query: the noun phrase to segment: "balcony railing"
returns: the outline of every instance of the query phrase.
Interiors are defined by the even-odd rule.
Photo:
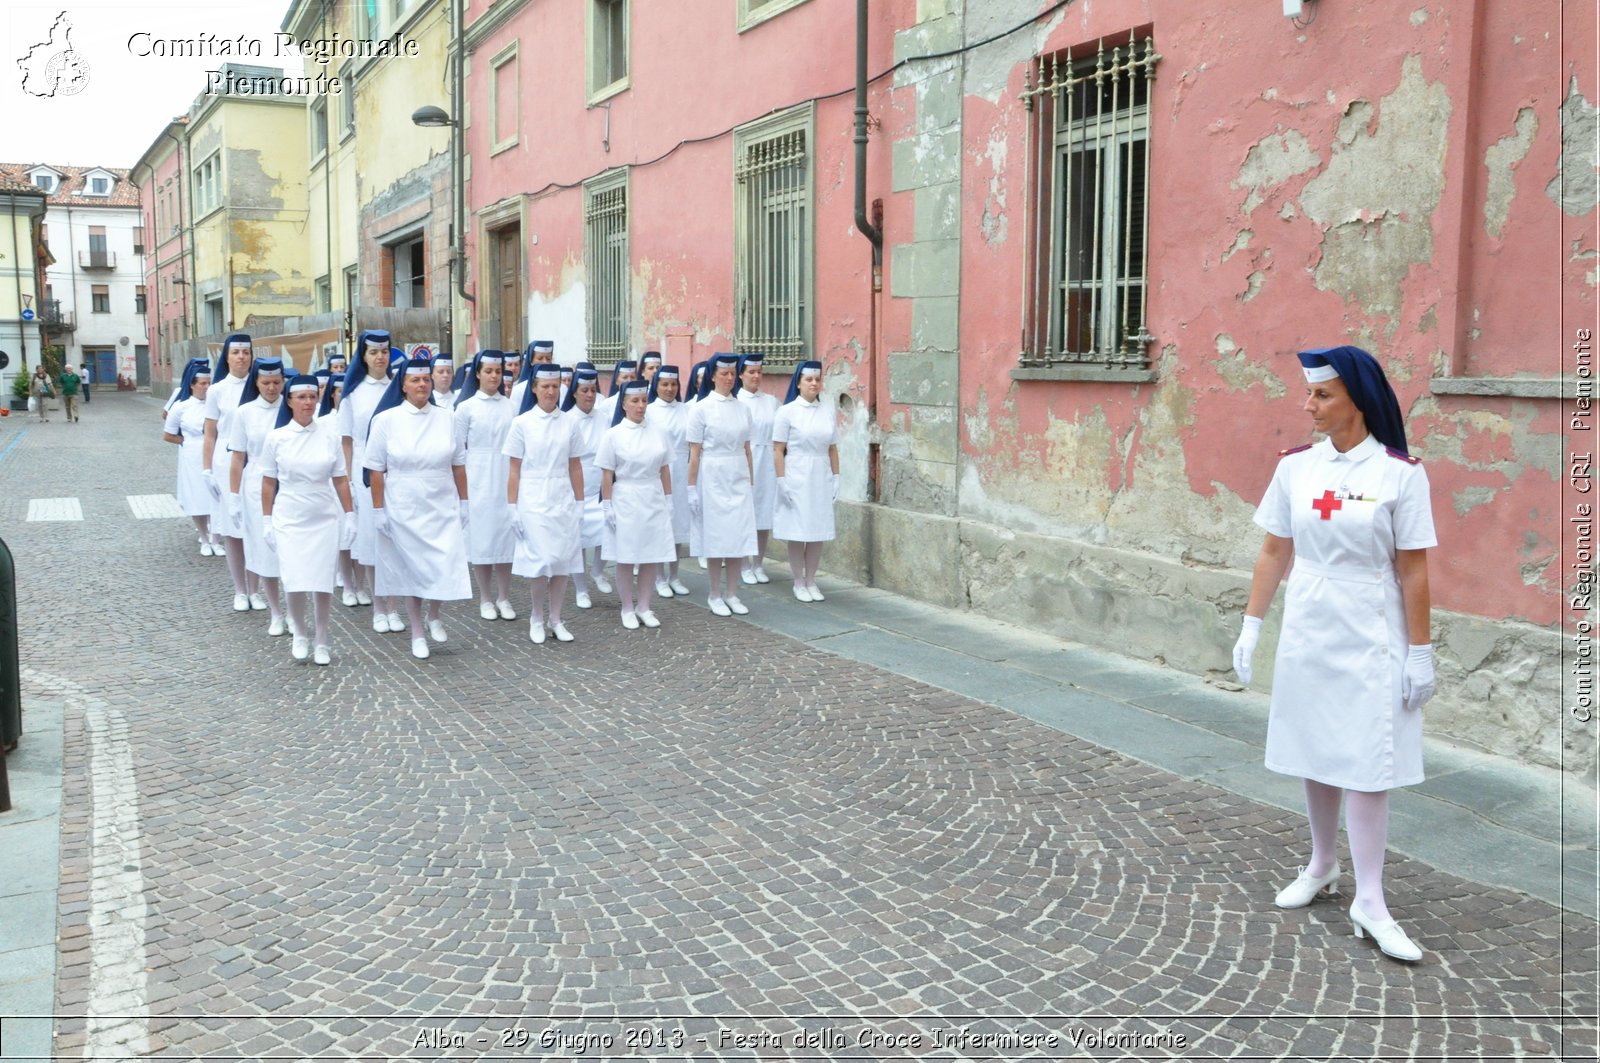
[[[87,270],[94,269],[114,270],[116,266],[116,253],[107,251],[91,251],[78,251],[79,268]]]
[[[49,331],[58,333],[74,331],[75,327],[75,316],[72,310],[63,310],[59,300],[44,300],[41,305],[40,324]]]

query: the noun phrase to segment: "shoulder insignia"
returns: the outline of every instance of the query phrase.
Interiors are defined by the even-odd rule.
[[[1421,459],[1398,449],[1386,446],[1385,450],[1389,456],[1413,465],[1420,464]]]
[[[1279,452],[1279,456],[1282,457],[1298,453],[1310,449],[1314,444],[1307,443],[1299,446],[1282,450]]]

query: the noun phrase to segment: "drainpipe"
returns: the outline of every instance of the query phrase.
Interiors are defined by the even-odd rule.
[[[20,252],[16,230],[18,199],[17,194],[13,192],[8,195],[13,247],[13,271],[19,310],[24,306],[21,279],[22,274]],[[18,340],[20,345],[19,360],[21,371],[27,371],[26,323],[21,321],[19,316],[18,325]],[[43,364],[43,356],[41,351],[41,364]],[[40,310],[44,309],[41,301]]]
[[[856,0],[856,38],[854,220],[856,227],[872,244],[872,275],[869,296],[869,329],[867,339],[867,380],[868,438],[867,503],[875,506],[879,499],[879,445],[878,441],[879,351],[878,337],[879,303],[882,291],[882,201],[872,203],[872,218],[868,215],[867,182],[868,108],[867,104],[868,0]],[[865,533],[863,547],[868,586],[874,584],[875,533],[873,515],[869,509],[863,524]]]
[[[464,75],[464,0],[451,0],[453,48],[452,63],[451,143],[452,191],[454,198],[454,214],[451,237],[451,262],[456,284],[456,291],[465,304],[475,307],[475,297],[467,292],[465,284],[467,269],[465,253],[466,241],[465,216],[463,83]],[[452,307],[448,342],[454,347],[454,324]]]

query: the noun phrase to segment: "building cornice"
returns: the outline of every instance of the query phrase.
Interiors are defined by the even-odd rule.
[[[466,51],[470,54],[488,38],[509,23],[526,5],[529,0],[499,0],[487,12],[481,15],[466,27],[463,35],[465,42]]]

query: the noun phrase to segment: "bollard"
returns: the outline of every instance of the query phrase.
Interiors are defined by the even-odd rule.
[[[19,655],[19,621],[17,613],[16,578],[13,556],[4,540],[0,538],[0,751],[9,751],[17,746],[22,731]]]

